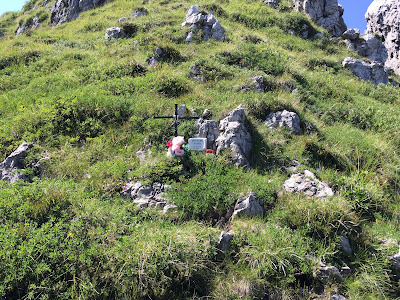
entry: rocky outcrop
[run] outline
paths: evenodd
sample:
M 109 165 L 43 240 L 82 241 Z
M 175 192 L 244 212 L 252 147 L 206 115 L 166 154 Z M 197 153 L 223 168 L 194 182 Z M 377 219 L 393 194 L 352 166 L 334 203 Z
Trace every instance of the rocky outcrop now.
M 367 22 L 367 32 L 371 34 L 378 34 L 381 36 L 388 53 L 388 58 L 386 62 L 386 66 L 394 70 L 400 76 L 400 2 L 391 0 L 375 0 L 370 5 L 365 15 Z
M 123 194 L 128 197 L 132 198 L 134 203 L 137 204 L 137 208 L 141 210 L 147 208 L 152 208 L 152 207 L 161 209 L 165 212 L 176 207 L 175 205 L 171 203 L 163 196 L 165 191 L 169 189 L 169 186 L 158 182 L 151 185 L 145 186 L 139 181 L 137 182 L 125 184 L 127 185 L 123 187 Z
M 32 20 L 31 22 L 28 22 L 23 25 L 19 26 L 15 33 L 16 36 L 18 36 L 24 33 L 28 30 L 31 29 L 35 29 L 39 27 L 40 25 L 39 19 L 36 15 Z
M 222 231 L 219 237 L 219 239 L 218 243 L 217 248 L 223 252 L 224 252 L 229 248 L 231 240 L 233 239 L 233 237 L 232 233 L 228 232 Z
M 301 134 L 300 120 L 299 116 L 296 113 L 287 111 L 288 110 L 284 110 L 282 111 L 272 112 L 268 115 L 264 124 L 270 128 L 273 128 L 284 127 L 288 128 L 290 132 L 297 134 Z
M 109 40 L 114 39 L 125 38 L 126 36 L 124 30 L 119 27 L 110 27 L 112 28 L 108 28 L 105 33 L 105 38 Z
M 342 17 L 344 10 L 342 6 L 338 4 L 338 0 L 293 0 L 295 7 L 297 11 L 304 12 L 309 15 L 312 19 L 320 25 L 328 30 L 332 36 L 336 37 L 340 37 L 347 28 Z
M 387 69 L 383 63 L 375 62 L 368 62 L 348 57 L 342 62 L 342 66 L 352 71 L 354 75 L 365 81 L 369 81 L 377 85 L 381 83 L 386 84 L 389 82 Z
M 207 14 L 199 11 L 199 5 L 194 5 L 189 8 L 186 18 L 185 22 L 182 23 L 182 27 L 189 27 L 189 32 L 187 33 L 186 40 L 188 42 L 193 42 L 193 34 L 197 32 L 201 33 L 205 42 L 211 38 L 215 40 L 222 41 L 225 39 L 225 30 L 214 16 L 212 13 Z
M 218 155 L 222 153 L 223 151 L 228 150 L 230 151 L 230 156 L 237 166 L 250 167 L 249 158 L 252 147 L 252 143 L 251 136 L 245 125 L 245 113 L 242 104 L 234 110 L 224 119 L 220 121 L 219 128 L 220 133 L 216 141 L 216 154 Z
M 216 151 L 216 145 L 215 143 L 219 135 L 219 127 L 217 122 L 213 120 L 206 120 L 202 118 L 198 120 L 197 125 L 198 133 L 195 137 L 202 138 L 207 138 L 207 149 L 210 149 Z
M 371 59 L 369 60 L 385 63 L 388 57 L 387 50 L 385 46 L 382 42 L 377 36 L 372 34 L 368 34 L 360 36 L 358 29 L 349 29 L 344 33 L 342 37 L 345 38 L 345 42 L 350 50 L 356 51 L 359 55 Z
M 291 193 L 303 193 L 308 196 L 311 196 L 319 198 L 324 198 L 328 196 L 333 196 L 333 192 L 331 188 L 326 184 L 318 180 L 312 172 L 306 170 L 302 173 L 293 174 L 289 179 L 284 182 L 284 186 L 285 190 Z
M 321 263 L 320 264 L 320 265 L 316 275 L 317 275 L 318 278 L 324 282 L 336 281 L 336 282 L 340 283 L 343 281 L 343 277 L 340 272 L 338 268 L 334 266 L 326 266 L 325 264 Z
M 59 25 L 63 23 L 68 22 L 77 18 L 81 12 L 103 5 L 110 0 L 57 0 L 51 8 L 51 24 L 55 25 Z
M 251 193 L 239 199 L 236 204 L 232 216 L 232 220 L 236 217 L 245 216 L 262 216 L 264 211 L 262 206 L 258 199 L 257 199 L 255 194 L 256 193 L 252 192 Z
M 29 179 L 25 175 L 17 171 L 24 167 L 24 160 L 28 154 L 29 151 L 34 145 L 24 142 L 1 163 L 0 164 L 1 180 L 5 180 L 14 183 L 19 180 L 27 181 Z

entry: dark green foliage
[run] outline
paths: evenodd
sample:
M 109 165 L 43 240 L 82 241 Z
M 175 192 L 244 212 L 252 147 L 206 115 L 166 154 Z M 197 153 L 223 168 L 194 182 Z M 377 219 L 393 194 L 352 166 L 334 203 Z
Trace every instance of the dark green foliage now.
M 189 92 L 191 90 L 190 89 L 186 82 L 180 78 L 163 75 L 163 76 L 159 77 L 155 83 L 154 88 L 159 94 L 167 97 L 170 98 L 178 97 L 183 95 Z
M 313 58 L 309 60 L 309 62 L 305 66 L 311 70 L 315 70 L 319 68 L 325 69 L 326 71 L 331 70 L 333 70 L 333 72 L 336 72 L 342 69 L 342 67 L 339 63 L 323 59 L 319 59 Z
M 26 66 L 27 66 L 32 62 L 36 61 L 41 55 L 41 53 L 37 51 L 30 51 L 15 55 L 11 56 L 5 57 L 0 58 L 0 70 L 2 70 L 8 67 L 10 67 L 14 65 L 22 64 Z
M 130 23 L 126 22 L 125 21 L 122 25 L 121 23 L 121 28 L 122 28 L 128 38 L 134 37 L 136 34 L 138 30 L 138 26 L 135 24 Z
M 82 31 L 85 32 L 94 32 L 103 31 L 106 27 L 106 25 L 104 23 L 100 22 L 96 22 L 94 23 L 89 23 L 84 26 Z
M 200 74 L 201 79 L 203 82 L 212 81 L 216 81 L 233 78 L 233 74 L 230 72 L 223 69 L 224 66 L 221 66 L 220 64 L 203 59 L 199 59 L 201 60 L 196 61 L 194 65 L 195 66 L 200 70 L 201 76 Z M 192 74 L 189 75 L 192 76 Z
M 26 2 L 23 7 L 23 12 L 25 12 L 31 10 L 35 5 L 38 0 L 30 0 Z
M 304 151 L 304 155 L 309 158 L 309 162 L 313 167 L 317 168 L 322 166 L 332 168 L 341 171 L 345 171 L 349 167 L 342 157 L 331 153 L 318 143 L 306 143 Z

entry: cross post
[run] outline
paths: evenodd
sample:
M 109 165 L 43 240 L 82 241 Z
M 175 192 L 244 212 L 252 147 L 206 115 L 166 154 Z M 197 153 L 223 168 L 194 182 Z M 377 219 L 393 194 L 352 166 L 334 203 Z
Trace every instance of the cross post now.
M 175 114 L 171 116 L 155 116 L 152 118 L 157 119 L 173 119 L 173 125 L 175 129 L 175 137 L 178 136 L 178 128 L 179 120 L 197 119 L 199 119 L 199 117 L 183 117 L 179 116 L 178 111 L 178 104 L 175 104 Z

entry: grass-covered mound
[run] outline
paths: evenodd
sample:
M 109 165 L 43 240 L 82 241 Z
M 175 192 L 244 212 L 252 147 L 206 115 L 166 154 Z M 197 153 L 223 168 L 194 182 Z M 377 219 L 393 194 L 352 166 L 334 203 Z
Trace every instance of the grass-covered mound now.
M 0 31 L 4 33 L 0 46 L 0 151 L 5 158 L 23 141 L 36 143 L 25 161 L 32 183 L 0 184 L 0 297 L 8 299 L 182 299 L 209 297 L 217 299 L 301 299 L 338 293 L 353 299 L 394 299 L 399 296 L 398 280 L 392 272 L 389 257 L 399 251 L 395 241 L 399 242 L 400 90 L 394 86 L 377 86 L 359 80 L 340 66 L 344 57 L 357 55 L 349 51 L 342 42 L 331 41 L 325 32 L 304 15 L 292 11 L 285 1 L 275 10 L 258 1 L 142 1 L 115 0 L 101 7 L 81 13 L 77 20 L 54 27 L 49 24 L 51 0 L 45 8 L 42 1 L 30 0 L 21 12 L 3 14 L 0 19 Z M 212 111 L 214 119 L 220 119 L 240 104 L 244 105 L 253 142 L 250 171 L 236 168 L 225 157 L 211 157 L 195 153 L 183 161 L 166 158 L 165 144 L 174 133 L 170 121 L 152 119 L 154 115 L 173 114 L 174 103 L 185 104 L 199 114 L 206 108 Z M 172 186 L 168 196 L 179 207 L 175 213 L 163 214 L 156 210 L 139 211 L 130 198 L 123 197 L 122 185 L 135 179 L 148 183 L 161 181 Z M 186 44 L 182 24 L 189 6 L 197 3 L 203 11 L 212 10 L 226 31 L 225 42 L 195 40 Z M 327 199 L 308 198 L 301 194 L 287 194 L 281 186 L 290 174 L 288 169 L 294 159 L 335 189 L 335 197 Z M 302 135 L 293 135 L 285 130 L 270 130 L 262 124 L 269 113 L 284 109 L 295 111 L 301 118 Z M 250 191 L 254 192 L 265 208 L 264 217 L 229 220 L 224 217 L 230 214 L 237 199 Z M 322 282 L 315 273 L 320 261 L 338 267 L 349 266 L 352 273 L 342 282 Z M 221 229 L 235 232 L 228 252 L 222 254 L 216 247 Z M 129 38 L 110 40 L 104 38 L 105 29 L 114 26 L 122 26 L 131 33 Z M 20 25 L 30 23 L 37 15 L 42 25 L 15 38 L 15 31 Z M 265 93 L 255 93 L 248 85 L 255 74 L 264 76 Z M 300 35 L 304 23 L 314 32 L 323 31 L 324 39 L 302 39 Z M 147 64 L 158 46 L 169 54 L 155 66 Z M 178 131 L 187 137 L 194 133 L 194 121 L 184 121 Z M 348 236 L 353 252 L 350 256 L 340 249 L 340 235 Z M 203 71 L 201 80 L 191 79 L 188 69 L 195 64 Z M 137 18 L 131 17 L 132 12 L 144 6 L 149 14 Z M 143 162 L 134 155 L 140 149 L 151 151 Z M 48 157 L 37 170 L 32 166 L 42 157 Z M 124 23 L 118 24 L 120 17 L 129 17 Z

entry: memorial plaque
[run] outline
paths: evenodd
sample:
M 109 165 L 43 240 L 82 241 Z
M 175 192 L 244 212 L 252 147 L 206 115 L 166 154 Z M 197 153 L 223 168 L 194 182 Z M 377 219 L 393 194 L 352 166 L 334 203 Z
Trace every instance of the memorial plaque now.
M 207 138 L 190 138 L 188 141 L 188 145 L 190 150 L 199 151 L 204 151 L 207 147 Z

